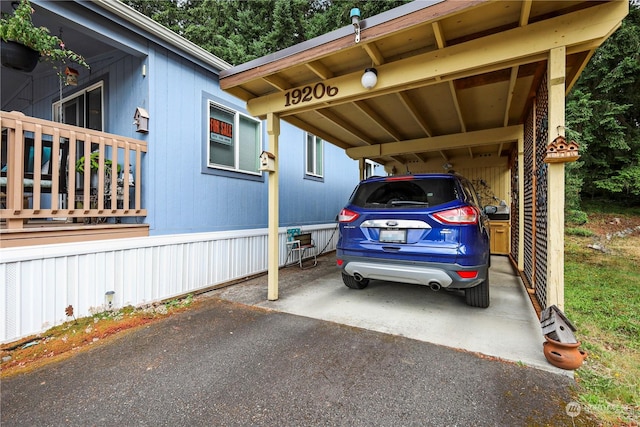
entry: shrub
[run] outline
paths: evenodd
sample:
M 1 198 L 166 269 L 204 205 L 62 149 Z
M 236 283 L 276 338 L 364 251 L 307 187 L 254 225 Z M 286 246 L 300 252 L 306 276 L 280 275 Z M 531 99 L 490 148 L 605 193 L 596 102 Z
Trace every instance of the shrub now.
M 580 210 L 568 210 L 565 214 L 565 222 L 569 224 L 580 225 L 585 225 L 588 221 L 588 217 L 586 213 Z
M 565 229 L 565 233 L 566 235 L 582 237 L 592 237 L 596 235 L 595 233 L 590 230 L 578 227 L 574 228 L 567 228 Z

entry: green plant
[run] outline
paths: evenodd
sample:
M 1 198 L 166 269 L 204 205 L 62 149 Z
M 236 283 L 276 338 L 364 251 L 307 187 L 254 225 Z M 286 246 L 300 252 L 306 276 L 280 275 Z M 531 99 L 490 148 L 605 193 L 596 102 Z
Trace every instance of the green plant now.
M 574 373 L 579 386 L 577 400 L 586 405 L 589 411 L 596 414 L 602 421 L 602 425 L 621 426 L 638 425 L 637 396 L 640 396 L 640 366 L 637 362 L 640 357 L 640 322 L 637 315 L 640 310 L 640 277 L 637 273 L 637 266 L 640 261 L 640 238 L 637 234 L 607 242 L 616 249 L 608 253 L 592 250 L 587 245 L 593 241 L 593 236 L 584 236 L 582 231 L 571 232 L 567 229 L 565 244 L 565 280 L 566 314 L 578 328 L 578 337 L 588 354 L 587 362 Z M 586 208 L 590 221 L 600 231 L 603 226 L 616 227 L 602 216 L 603 211 L 609 212 L 609 216 L 624 217 L 629 209 L 610 203 L 587 204 Z M 588 225 L 573 230 L 588 230 Z
M 90 167 L 92 171 L 98 171 L 99 165 L 100 152 L 96 151 L 92 152 L 89 158 L 90 162 Z M 81 156 L 77 161 L 75 167 L 76 172 L 84 173 L 85 163 L 85 156 Z M 104 164 L 105 170 L 107 174 L 110 174 L 111 172 L 112 161 L 108 159 L 104 159 Z M 118 175 L 121 171 L 122 167 L 119 163 L 117 166 L 117 171 Z
M 571 236 L 588 237 L 592 237 L 596 235 L 593 231 L 584 228 L 576 227 L 574 228 L 566 228 L 565 230 L 565 234 Z
M 568 210 L 565 214 L 565 221 L 567 224 L 582 225 L 586 224 L 588 221 L 588 217 L 586 213 L 580 210 Z
M 63 41 L 59 37 L 52 35 L 46 27 L 37 27 L 33 25 L 32 18 L 34 11 L 31 6 L 29 0 L 21 0 L 12 14 L 4 14 L 0 19 L 0 37 L 4 42 L 12 41 L 20 43 L 40 53 L 41 60 L 51 63 L 55 69 L 60 69 L 58 65 L 64 65 L 68 60 L 86 68 L 90 68 L 85 59 L 80 55 L 66 48 Z

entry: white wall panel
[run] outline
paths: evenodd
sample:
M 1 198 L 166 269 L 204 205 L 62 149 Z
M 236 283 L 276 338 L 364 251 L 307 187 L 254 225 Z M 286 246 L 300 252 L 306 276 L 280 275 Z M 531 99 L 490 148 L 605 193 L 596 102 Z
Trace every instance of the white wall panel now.
M 220 232 L 148 237 L 142 238 L 0 249 L 0 305 L 3 313 L 0 317 L 0 342 L 5 343 L 40 332 L 69 320 L 65 314 L 65 307 L 73 305 L 75 317 L 84 317 L 104 308 L 106 291 L 115 291 L 114 306 L 141 305 L 195 292 L 209 287 L 267 271 L 267 229 L 252 229 Z M 303 231 L 311 232 L 318 250 L 334 251 L 338 237 L 335 224 L 304 226 Z M 279 265 L 284 264 L 287 255 L 285 227 L 280 232 Z

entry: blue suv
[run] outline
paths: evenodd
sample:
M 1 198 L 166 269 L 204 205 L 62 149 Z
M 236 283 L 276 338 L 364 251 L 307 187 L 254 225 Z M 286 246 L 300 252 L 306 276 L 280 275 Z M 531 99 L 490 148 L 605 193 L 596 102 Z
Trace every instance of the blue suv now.
M 471 306 L 485 308 L 489 306 L 489 278 L 490 252 L 488 222 L 487 214 L 491 213 L 491 205 L 485 212 L 473 187 L 468 180 L 458 174 L 419 174 L 402 176 L 376 177 L 362 181 L 355 189 L 349 202 L 338 215 L 340 234 L 337 246 L 337 265 L 341 269 L 343 281 L 348 288 L 364 289 L 371 279 L 418 284 L 428 286 L 433 290 L 445 289 L 464 290 L 466 303 Z

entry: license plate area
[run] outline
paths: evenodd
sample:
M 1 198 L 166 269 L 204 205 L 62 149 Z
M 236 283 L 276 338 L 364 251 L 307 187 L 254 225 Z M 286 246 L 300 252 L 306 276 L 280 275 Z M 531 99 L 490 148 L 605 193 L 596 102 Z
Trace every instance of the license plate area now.
M 399 229 L 387 228 L 385 229 L 380 229 L 379 240 L 380 242 L 389 243 L 406 243 L 407 239 L 407 229 Z

